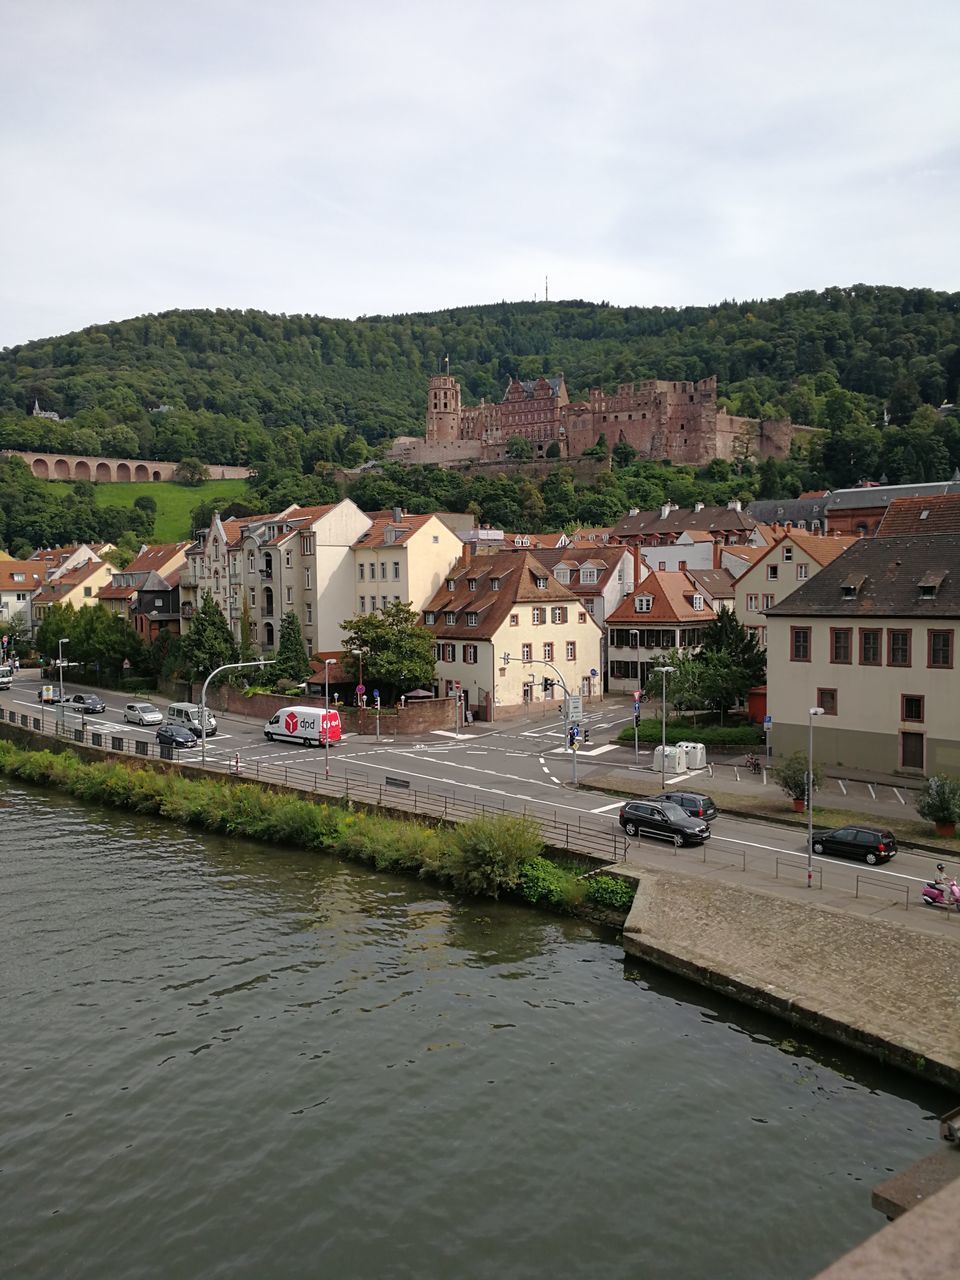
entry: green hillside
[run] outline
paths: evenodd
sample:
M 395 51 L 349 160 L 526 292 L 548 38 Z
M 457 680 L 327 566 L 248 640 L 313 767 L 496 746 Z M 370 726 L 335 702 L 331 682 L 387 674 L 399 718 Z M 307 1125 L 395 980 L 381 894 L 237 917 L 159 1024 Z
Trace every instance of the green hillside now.
M 116 506 L 131 509 L 138 497 L 149 496 L 157 505 L 151 542 L 173 542 L 192 537 L 194 531 L 191 527 L 190 512 L 201 504 L 212 502 L 214 498 L 223 499 L 223 505 L 250 495 L 244 480 L 206 481 L 198 486 L 189 487 L 172 482 L 142 482 L 99 484 L 94 487 L 93 501 L 97 508 Z M 71 482 L 51 481 L 45 483 L 49 492 L 64 499 L 75 489 Z

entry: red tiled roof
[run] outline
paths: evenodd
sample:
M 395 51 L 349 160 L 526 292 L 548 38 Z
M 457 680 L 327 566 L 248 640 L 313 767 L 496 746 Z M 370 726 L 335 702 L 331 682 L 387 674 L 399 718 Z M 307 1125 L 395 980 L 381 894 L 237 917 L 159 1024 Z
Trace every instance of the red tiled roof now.
M 72 570 L 42 587 L 34 598 L 34 602 L 40 604 L 53 603 L 73 589 L 83 584 L 87 579 L 100 571 L 103 567 L 103 561 L 94 562 L 90 561 L 76 569 Z
M 43 583 L 45 576 L 45 569 L 43 565 L 34 559 L 24 561 L 16 560 L 0 561 L 0 590 L 32 591 Z M 13 574 L 23 574 L 23 581 L 14 581 Z
M 707 623 L 715 617 L 713 609 L 705 602 L 702 610 L 694 610 L 693 597 L 701 594 L 686 573 L 681 571 L 652 571 L 644 580 L 618 607 L 606 620 L 608 625 L 645 625 L 649 623 Z M 634 600 L 644 595 L 652 598 L 651 609 L 641 612 L 637 611 Z
M 877 537 L 960 532 L 960 492 L 932 496 L 896 499 L 888 506 L 877 531 Z
M 434 517 L 431 513 L 419 515 L 405 515 L 398 521 L 391 516 L 377 516 L 368 530 L 361 534 L 352 545 L 356 548 L 371 549 L 402 545 L 415 533 Z M 387 534 L 392 529 L 392 536 L 388 541 Z
M 425 607 L 425 614 L 433 613 L 437 621 L 428 627 L 436 637 L 485 640 L 493 637 L 517 604 L 565 604 L 574 608 L 578 603 L 577 597 L 554 579 L 547 568 L 531 551 L 508 551 L 462 558 L 446 577 L 455 584 L 452 592 L 444 585 Z M 477 614 L 477 626 L 468 626 L 465 619 L 468 612 Z M 456 614 L 455 623 L 447 623 L 446 615 L 449 611 Z M 537 586 L 537 578 L 545 580 L 545 586 Z

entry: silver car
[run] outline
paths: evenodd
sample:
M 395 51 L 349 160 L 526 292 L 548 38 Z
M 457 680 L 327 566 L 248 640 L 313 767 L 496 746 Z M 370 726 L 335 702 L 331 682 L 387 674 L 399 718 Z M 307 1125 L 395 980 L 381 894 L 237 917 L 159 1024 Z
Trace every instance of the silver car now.
M 149 702 L 131 702 L 124 707 L 123 718 L 125 723 L 144 725 L 157 725 L 163 722 L 163 714 L 159 709 Z

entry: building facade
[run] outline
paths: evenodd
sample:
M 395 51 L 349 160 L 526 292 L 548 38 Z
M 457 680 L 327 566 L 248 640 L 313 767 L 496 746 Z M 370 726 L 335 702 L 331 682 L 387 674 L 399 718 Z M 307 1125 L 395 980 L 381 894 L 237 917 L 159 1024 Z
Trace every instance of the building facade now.
M 608 643 L 608 686 L 611 691 L 626 693 L 646 687 L 653 671 L 670 651 L 695 652 L 701 647 L 704 627 L 715 618 L 715 613 L 698 587 L 685 572 L 655 572 L 650 573 L 607 619 Z
M 827 564 L 838 558 L 856 539 L 849 537 L 828 537 L 792 530 L 784 530 L 774 543 L 734 582 L 734 608 L 740 622 L 756 635 L 761 646 L 765 648 L 767 640 L 766 612 L 775 607 L 802 584 L 811 579 Z
M 21 617 L 28 632 L 32 632 L 34 624 L 32 601 L 34 594 L 43 586 L 44 570 L 35 560 L 20 561 L 12 559 L 0 560 L 0 627 L 5 628 L 14 618 Z
M 354 570 L 354 605 L 344 617 L 371 612 L 395 602 L 410 604 L 419 614 L 436 592 L 463 551 L 462 540 L 435 515 L 410 515 L 397 508 L 390 516 L 378 516 L 353 544 Z

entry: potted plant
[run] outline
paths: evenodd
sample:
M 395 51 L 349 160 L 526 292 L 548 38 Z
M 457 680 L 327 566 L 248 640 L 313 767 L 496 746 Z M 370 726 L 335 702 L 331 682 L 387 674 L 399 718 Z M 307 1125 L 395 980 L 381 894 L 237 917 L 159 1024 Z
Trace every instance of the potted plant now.
M 933 822 L 938 835 L 952 837 L 956 832 L 956 825 L 960 817 L 960 781 L 942 774 L 938 774 L 928 779 L 916 805 L 918 814 L 927 821 Z
M 794 810 L 800 812 L 804 811 L 807 795 L 807 782 L 808 758 L 803 751 L 795 751 L 772 770 L 772 775 L 785 794 L 792 800 Z M 821 787 L 823 779 L 822 769 L 814 762 L 813 769 L 813 785 L 815 791 Z

